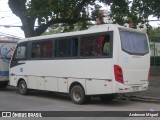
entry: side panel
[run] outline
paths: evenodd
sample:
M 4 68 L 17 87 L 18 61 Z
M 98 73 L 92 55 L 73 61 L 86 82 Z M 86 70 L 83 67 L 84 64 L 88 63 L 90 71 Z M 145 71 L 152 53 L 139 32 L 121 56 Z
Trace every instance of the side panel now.
M 10 60 L 15 49 L 16 43 L 16 42 L 11 43 L 13 42 L 9 42 L 5 41 L 7 42 L 2 41 L 2 43 L 0 40 L 0 81 L 8 81 L 9 79 L 9 66 Z
M 113 92 L 112 89 L 112 84 L 113 86 L 112 80 L 100 80 L 90 79 L 86 79 L 86 89 L 87 95 L 103 94 L 112 93 Z
M 58 92 L 60 92 L 67 93 L 68 91 L 67 87 L 68 89 L 68 78 L 58 78 L 58 88 L 59 88 Z
M 17 86 L 18 82 L 18 80 L 23 79 L 25 80 L 28 85 L 28 78 L 26 74 L 26 69 L 23 68 L 27 67 L 25 65 L 26 61 L 24 64 L 20 65 L 17 66 L 12 68 L 11 70 L 10 68 L 10 74 L 9 72 L 10 76 L 9 82 L 10 80 L 9 84 L 12 86 Z
M 81 83 L 84 88 L 87 95 L 95 93 L 98 94 L 112 93 L 112 82 L 107 83 L 109 82 L 106 80 L 112 80 L 113 72 L 112 74 L 113 68 L 113 59 L 111 58 L 103 58 L 101 59 L 73 59 L 67 60 L 69 59 L 63 60 L 44 60 L 46 61 L 40 60 L 26 61 L 26 69 L 25 67 L 26 73 L 24 73 L 28 76 L 32 75 L 39 76 L 45 77 L 43 78 L 38 77 L 36 80 L 35 78 L 31 77 L 29 80 L 29 84 L 30 83 L 37 88 L 35 80 L 36 81 L 37 80 L 38 84 L 38 89 L 53 91 L 57 91 L 66 93 L 69 92 L 69 88 L 72 83 L 75 82 Z M 91 82 L 92 81 L 86 81 L 86 79 L 95 79 Z M 45 84 L 45 86 L 39 85 L 43 83 Z M 107 87 L 103 86 L 107 84 Z M 35 65 L 34 66 L 34 67 L 31 66 Z
M 37 77 L 37 85 L 38 89 L 43 90 L 45 90 L 45 84 L 44 80 L 45 82 L 45 77 Z
M 27 84 L 28 88 L 34 89 L 37 89 L 38 88 L 37 85 L 37 80 L 36 76 L 28 76 L 28 86 Z
M 9 84 L 13 86 L 17 86 L 17 76 L 15 75 L 10 75 L 9 82 L 10 80 Z
M 45 77 L 45 89 L 49 91 L 58 91 L 58 87 L 57 78 L 53 77 Z

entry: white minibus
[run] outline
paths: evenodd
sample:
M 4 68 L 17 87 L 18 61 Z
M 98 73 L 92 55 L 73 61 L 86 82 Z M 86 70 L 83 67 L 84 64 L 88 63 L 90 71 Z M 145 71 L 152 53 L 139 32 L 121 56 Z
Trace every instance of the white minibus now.
M 8 85 L 9 79 L 9 65 L 11 58 L 16 46 L 17 42 L 18 41 L 4 40 L 0 40 L 0 88 L 6 87 Z
M 118 25 L 110 24 L 104 24 L 102 25 L 97 25 L 92 27 L 87 30 L 73 32 L 42 36 L 27 38 L 19 41 L 11 61 L 10 68 L 10 85 L 18 87 L 20 94 L 27 94 L 28 89 L 35 89 L 39 90 L 59 92 L 69 94 L 73 102 L 77 104 L 81 104 L 85 102 L 90 96 L 99 96 L 103 100 L 113 100 L 115 94 L 119 93 L 123 93 L 140 91 L 147 90 L 149 82 L 150 58 L 150 52 L 147 34 L 138 30 L 123 27 Z

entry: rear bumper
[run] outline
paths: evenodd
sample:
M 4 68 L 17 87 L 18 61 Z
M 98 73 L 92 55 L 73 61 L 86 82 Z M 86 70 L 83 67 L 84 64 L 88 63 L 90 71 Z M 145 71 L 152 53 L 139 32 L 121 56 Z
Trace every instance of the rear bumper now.
M 148 89 L 149 82 L 146 82 L 148 83 L 134 85 L 125 85 L 120 83 L 116 83 L 115 88 L 114 90 L 116 90 L 112 92 L 115 93 L 121 93 L 132 92 L 143 91 Z

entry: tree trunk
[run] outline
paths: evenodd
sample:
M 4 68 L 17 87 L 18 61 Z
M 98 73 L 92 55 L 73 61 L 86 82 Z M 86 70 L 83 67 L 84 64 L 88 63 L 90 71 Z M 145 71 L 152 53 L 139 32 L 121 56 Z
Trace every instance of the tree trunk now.
M 24 31 L 25 37 L 30 37 L 35 36 L 34 27 L 35 19 L 32 15 L 32 17 L 27 16 L 26 6 L 25 5 L 27 0 L 8 0 L 8 3 L 10 8 L 15 15 L 19 17 L 22 23 L 22 30 Z
M 27 19 L 29 18 L 22 17 L 20 18 L 22 23 L 22 28 L 21 28 L 24 32 L 26 38 L 29 37 L 37 36 L 36 35 L 34 31 L 34 23 L 30 21 L 34 21 L 32 20 Z

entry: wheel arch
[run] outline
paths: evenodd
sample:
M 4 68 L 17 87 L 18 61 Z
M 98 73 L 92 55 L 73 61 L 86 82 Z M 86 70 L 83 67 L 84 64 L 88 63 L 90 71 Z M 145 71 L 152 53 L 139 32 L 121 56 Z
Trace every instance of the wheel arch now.
M 86 92 L 84 87 L 80 82 L 74 81 L 76 82 L 71 83 L 69 87 L 69 95 L 71 92 L 71 90 L 74 86 L 79 85 L 82 87 L 86 95 Z
M 19 78 L 17 83 L 17 87 L 21 81 L 25 81 L 26 82 L 23 78 Z

